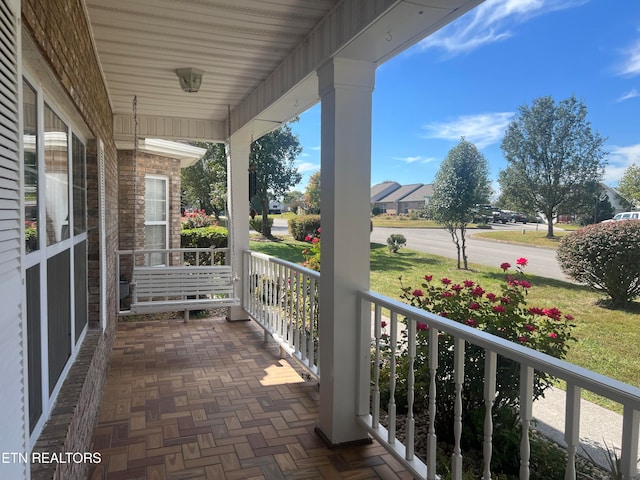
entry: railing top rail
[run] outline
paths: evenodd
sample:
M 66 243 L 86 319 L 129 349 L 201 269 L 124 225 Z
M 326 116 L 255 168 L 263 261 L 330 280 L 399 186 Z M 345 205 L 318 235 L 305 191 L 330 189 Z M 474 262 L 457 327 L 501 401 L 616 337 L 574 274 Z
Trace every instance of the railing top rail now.
M 549 355 L 457 322 L 451 321 L 432 313 L 387 297 L 372 291 L 360 291 L 361 298 L 413 320 L 421 322 L 473 344 L 503 356 L 530 366 L 537 370 L 545 372 L 629 407 L 640 412 L 640 388 L 636 387 L 575 365 Z
M 308 277 L 313 278 L 320 279 L 320 273 L 316 271 L 309 269 L 298 264 L 277 258 L 269 255 L 254 251 L 250 250 L 245 250 L 244 253 L 249 255 L 253 257 L 259 258 L 267 262 L 276 264 L 280 265 L 300 271 Z
M 196 248 L 188 247 L 186 248 L 156 249 L 123 250 L 116 250 L 116 254 L 121 255 L 141 254 L 154 253 L 179 253 L 183 252 L 187 253 L 208 252 L 225 252 L 230 249 L 227 247 L 216 248 L 208 247 L 198 247 Z

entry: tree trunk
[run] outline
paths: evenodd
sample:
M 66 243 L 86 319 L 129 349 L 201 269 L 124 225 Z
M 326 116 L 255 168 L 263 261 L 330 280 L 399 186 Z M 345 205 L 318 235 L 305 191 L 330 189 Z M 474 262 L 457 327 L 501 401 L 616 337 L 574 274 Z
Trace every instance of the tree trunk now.
M 554 237 L 553 226 L 553 214 L 552 212 L 550 213 L 545 213 L 548 222 L 547 229 L 547 233 L 546 237 L 548 238 L 552 238 Z
M 465 271 L 466 270 L 468 270 L 468 259 L 466 253 L 466 228 L 464 224 L 460 228 L 460 232 L 462 248 L 462 257 Z M 459 265 L 458 268 L 460 268 Z
M 269 225 L 268 218 L 268 200 L 262 198 L 260 199 L 262 210 L 262 235 L 266 238 L 272 238 L 271 230 Z
M 457 251 L 457 268 L 460 269 L 461 267 L 461 250 L 455 227 L 447 227 L 448 230 L 451 236 L 452 240 L 456 247 Z

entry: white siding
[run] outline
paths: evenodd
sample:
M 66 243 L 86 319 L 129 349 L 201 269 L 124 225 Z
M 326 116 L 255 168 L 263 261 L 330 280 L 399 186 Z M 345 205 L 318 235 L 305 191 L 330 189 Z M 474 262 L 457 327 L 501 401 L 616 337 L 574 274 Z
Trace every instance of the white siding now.
M 0 375 L 0 404 L 2 411 L 0 418 L 0 452 L 26 453 L 25 419 L 25 401 L 22 314 L 21 246 L 20 223 L 21 217 L 19 151 L 19 113 L 18 90 L 19 66 L 18 26 L 15 12 L 8 0 L 1 0 L 0 5 L 0 306 Z M 0 464 L 0 478 L 26 478 L 26 464 L 16 461 Z

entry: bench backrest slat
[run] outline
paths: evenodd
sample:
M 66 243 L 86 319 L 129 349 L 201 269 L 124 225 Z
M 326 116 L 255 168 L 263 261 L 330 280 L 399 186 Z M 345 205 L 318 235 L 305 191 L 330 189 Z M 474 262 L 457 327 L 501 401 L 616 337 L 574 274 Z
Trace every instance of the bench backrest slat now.
M 135 293 L 138 300 L 143 298 L 172 296 L 171 297 L 211 295 L 222 295 L 227 296 L 233 294 L 233 284 L 231 266 L 168 266 L 166 267 L 135 267 L 132 276 L 132 281 L 135 285 Z

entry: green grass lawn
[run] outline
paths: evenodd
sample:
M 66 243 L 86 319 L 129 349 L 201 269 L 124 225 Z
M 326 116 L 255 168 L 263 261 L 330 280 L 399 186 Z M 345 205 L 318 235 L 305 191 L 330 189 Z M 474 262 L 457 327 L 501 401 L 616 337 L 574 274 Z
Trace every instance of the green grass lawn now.
M 578 341 L 572 344 L 567 360 L 575 364 L 629 384 L 640 387 L 640 362 L 635 352 L 640 344 L 640 302 L 635 302 L 630 310 L 612 310 L 599 306 L 597 302 L 602 296 L 586 288 L 566 282 L 530 275 L 526 277 L 533 285 L 528 294 L 528 306 L 555 307 L 575 318 L 574 336 Z M 498 290 L 505 277 L 501 269 L 470 264 L 470 271 L 458 270 L 455 261 L 441 257 L 402 248 L 397 254 L 389 253 L 386 245 L 371 243 L 371 289 L 391 298 L 400 298 L 400 276 L 404 285 L 418 287 L 426 274 L 433 275 L 435 280 L 446 276 L 457 283 L 467 279 L 480 283 L 487 291 Z M 308 244 L 285 239 L 279 242 L 250 242 L 251 249 L 297 263 L 304 261 L 300 251 Z M 587 398 L 611 409 L 621 411 L 620 406 L 588 394 Z
M 535 246 L 556 249 L 561 238 L 572 232 L 566 231 L 554 230 L 554 238 L 546 238 L 547 231 L 545 226 L 536 231 L 527 229 L 523 235 L 522 229 L 514 230 L 491 231 L 475 233 L 472 234 L 473 237 L 493 240 L 516 244 L 521 244 L 531 246 Z

